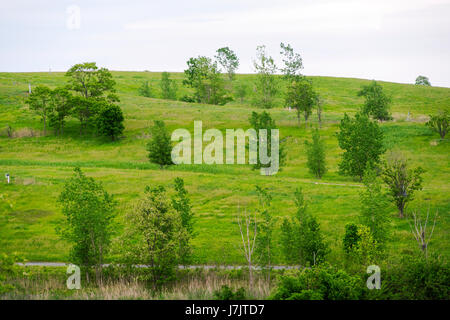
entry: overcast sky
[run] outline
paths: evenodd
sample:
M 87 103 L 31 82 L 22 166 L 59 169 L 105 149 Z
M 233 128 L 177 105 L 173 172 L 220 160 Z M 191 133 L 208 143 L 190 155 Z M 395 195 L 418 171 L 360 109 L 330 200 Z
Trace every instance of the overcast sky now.
M 269 54 L 279 61 L 279 42 L 289 43 L 303 58 L 305 75 L 318 75 L 354 77 L 408 83 L 413 83 L 418 74 L 428 76 L 432 85 L 450 87 L 450 0 L 376 0 L 366 1 L 276 0 L 251 0 L 127 1 L 42 1 L 0 0 L 0 71 L 65 71 L 72 65 L 80 62 L 95 61 L 100 66 L 118 70 L 184 71 L 188 57 L 202 55 L 213 56 L 217 48 L 228 46 L 235 51 L 240 59 L 239 73 L 253 73 L 252 61 L 257 45 L 265 44 Z M 77 14 L 78 8 L 80 13 L 78 21 Z

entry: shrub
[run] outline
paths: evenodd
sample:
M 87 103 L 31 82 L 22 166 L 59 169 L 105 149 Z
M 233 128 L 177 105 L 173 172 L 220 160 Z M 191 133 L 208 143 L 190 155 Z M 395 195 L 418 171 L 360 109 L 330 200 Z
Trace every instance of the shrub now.
M 244 300 L 246 299 L 245 295 L 245 291 L 242 287 L 234 291 L 229 287 L 227 285 L 223 285 L 220 290 L 215 290 L 214 295 L 215 300 Z

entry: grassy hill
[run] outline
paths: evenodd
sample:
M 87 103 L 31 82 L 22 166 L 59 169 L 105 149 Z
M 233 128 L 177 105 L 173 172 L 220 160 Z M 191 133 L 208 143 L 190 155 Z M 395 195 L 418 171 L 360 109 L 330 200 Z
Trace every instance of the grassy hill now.
M 328 174 L 321 180 L 316 179 L 307 171 L 304 139 L 310 139 L 311 128 L 298 127 L 295 112 L 281 108 L 282 92 L 279 97 L 280 107 L 269 110 L 280 129 L 281 137 L 287 137 L 287 164 L 277 175 L 270 177 L 262 176 L 247 165 L 191 165 L 175 166 L 162 170 L 148 162 L 145 146 L 148 139 L 148 129 L 154 119 L 163 119 L 170 131 L 180 127 L 193 131 L 193 120 L 203 120 L 203 129 L 249 128 L 248 119 L 254 108 L 246 100 L 242 104 L 237 100 L 224 106 L 216 106 L 140 97 L 137 91 L 143 80 L 149 80 L 156 97 L 160 97 L 159 86 L 160 73 L 142 72 L 113 72 L 126 120 L 124 138 L 115 142 L 91 135 L 79 137 L 77 120 L 70 120 L 63 136 L 39 136 L 43 124 L 24 103 L 28 90 L 28 82 L 33 85 L 44 84 L 52 87 L 64 85 L 66 81 L 63 73 L 0 73 L 0 184 L 0 252 L 20 252 L 29 260 L 54 261 L 67 261 L 68 245 L 57 237 L 54 226 L 62 216 L 57 200 L 65 179 L 71 175 L 74 166 L 80 166 L 87 174 L 102 182 L 107 191 L 114 194 L 119 203 L 119 225 L 132 202 L 142 194 L 146 185 L 173 184 L 174 177 L 182 177 L 191 196 L 197 220 L 195 228 L 198 234 L 194 242 L 195 263 L 243 263 L 244 259 L 239 250 L 240 237 L 235 217 L 238 204 L 251 208 L 257 204 L 255 185 L 270 187 L 273 197 L 273 213 L 279 223 L 283 217 L 294 214 L 293 191 L 301 186 L 309 202 L 309 211 L 316 215 L 332 249 L 331 259 L 337 261 L 342 255 L 341 243 L 345 225 L 358 217 L 360 184 L 337 173 L 341 153 L 335 135 L 338 123 L 345 112 L 352 114 L 358 110 L 364 100 L 355 93 L 370 80 L 324 77 L 312 77 L 315 86 L 324 100 L 324 122 L 321 134 L 327 146 Z M 395 121 L 381 124 L 388 149 L 404 152 L 413 166 L 421 165 L 425 170 L 424 188 L 410 205 L 409 209 L 417 208 L 439 210 L 440 216 L 430 247 L 430 251 L 438 251 L 448 258 L 450 254 L 449 237 L 450 146 L 447 140 L 442 141 L 424 125 L 430 113 L 450 108 L 450 89 L 381 82 L 393 100 L 392 113 Z M 392 207 L 393 227 L 394 231 L 389 246 L 389 251 L 393 257 L 417 249 L 407 221 L 398 219 L 396 210 Z M 180 84 L 184 74 L 175 73 L 171 76 L 178 81 L 179 97 L 190 92 Z M 236 81 L 251 83 L 255 75 L 238 75 Z M 7 138 L 3 129 L 8 125 L 14 127 L 15 138 Z M 275 248 L 275 263 L 283 263 L 279 248 Z M 11 174 L 13 184 L 7 185 L 2 176 L 7 172 Z M 313 114 L 310 126 L 315 127 L 318 122 Z M 408 111 L 412 117 L 410 121 L 405 121 Z

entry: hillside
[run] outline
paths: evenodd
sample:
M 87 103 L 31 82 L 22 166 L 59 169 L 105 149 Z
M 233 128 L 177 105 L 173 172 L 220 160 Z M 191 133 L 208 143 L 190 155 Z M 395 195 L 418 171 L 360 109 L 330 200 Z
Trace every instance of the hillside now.
M 235 217 L 238 205 L 252 207 L 257 203 L 255 185 L 270 187 L 273 198 L 273 214 L 277 219 L 294 214 L 292 192 L 301 186 L 309 202 L 309 211 L 316 215 L 333 250 L 331 259 L 339 260 L 345 224 L 356 220 L 358 215 L 360 183 L 337 173 L 341 153 L 335 135 L 338 123 L 345 112 L 353 114 L 363 104 L 363 99 L 355 94 L 368 80 L 326 77 L 312 77 L 315 87 L 324 100 L 324 122 L 321 132 L 327 146 L 328 175 L 318 181 L 307 171 L 304 140 L 311 137 L 311 128 L 297 127 L 296 113 L 279 107 L 269 111 L 279 127 L 281 136 L 287 138 L 287 165 L 274 177 L 261 176 L 248 165 L 193 165 L 174 166 L 164 170 L 148 162 L 145 146 L 148 138 L 148 129 L 154 119 L 164 120 L 170 131 L 180 127 L 193 131 L 193 120 L 203 120 L 203 129 L 249 128 L 248 118 L 255 109 L 246 99 L 241 105 L 238 100 L 223 106 L 216 106 L 140 97 L 137 90 L 143 80 L 148 80 L 158 98 L 160 73 L 142 72 L 113 72 L 126 120 L 124 138 L 115 142 L 90 135 L 79 137 L 77 120 L 70 120 L 64 136 L 38 136 L 43 124 L 24 103 L 29 85 L 45 84 L 52 87 L 64 85 L 66 80 L 63 73 L 0 73 L 0 212 L 0 252 L 19 252 L 32 261 L 63 261 L 67 259 L 68 245 L 57 237 L 54 226 L 62 216 L 57 200 L 65 179 L 71 175 L 74 166 L 80 166 L 86 174 L 101 181 L 107 191 L 115 195 L 120 207 L 119 224 L 130 206 L 143 192 L 146 185 L 172 184 L 175 177 L 182 177 L 191 196 L 196 216 L 195 263 L 243 263 L 244 259 L 238 248 L 240 237 Z M 430 113 L 450 108 L 450 89 L 381 82 L 387 93 L 392 96 L 394 121 L 381 124 L 388 149 L 403 152 L 410 160 L 413 166 L 421 166 L 427 171 L 424 175 L 424 188 L 410 205 L 410 210 L 415 208 L 439 210 L 440 215 L 430 248 L 449 257 L 450 192 L 450 146 L 447 140 L 442 141 L 424 125 Z M 418 249 L 406 221 L 397 219 L 396 208 L 392 209 L 394 231 L 389 250 L 393 255 Z M 181 85 L 183 73 L 173 73 L 172 77 L 178 80 L 179 97 L 190 91 Z M 15 138 L 8 138 L 3 130 L 9 124 L 16 132 Z M 236 81 L 250 83 L 255 75 L 238 75 Z M 7 171 L 11 174 L 13 184 L 7 185 L 2 177 Z M 279 248 L 274 262 L 283 263 Z M 317 126 L 317 118 L 313 114 L 310 126 Z M 412 118 L 406 122 L 408 111 Z

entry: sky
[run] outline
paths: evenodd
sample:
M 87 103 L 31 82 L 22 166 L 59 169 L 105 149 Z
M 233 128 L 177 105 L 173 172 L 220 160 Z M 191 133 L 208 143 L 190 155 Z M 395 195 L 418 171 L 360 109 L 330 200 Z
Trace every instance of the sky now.
M 427 76 L 433 86 L 450 87 L 450 0 L 330 0 L 326 1 L 320 0 L 247 0 L 132 1 L 101 0 L 87 1 L 44 0 L 26 1 L 18 0 L 10 1 L 0 0 L 0 72 L 64 71 L 76 63 L 96 61 L 97 65 L 112 70 L 160 71 L 181 72 L 186 68 L 186 61 L 191 57 L 202 55 L 213 57 L 218 48 L 227 46 L 236 52 L 240 60 L 239 73 L 254 73 L 253 64 L 257 45 L 266 45 L 267 51 L 281 67 L 280 42 L 291 45 L 303 58 L 303 74 L 361 78 L 406 83 L 413 83 L 418 75 Z

